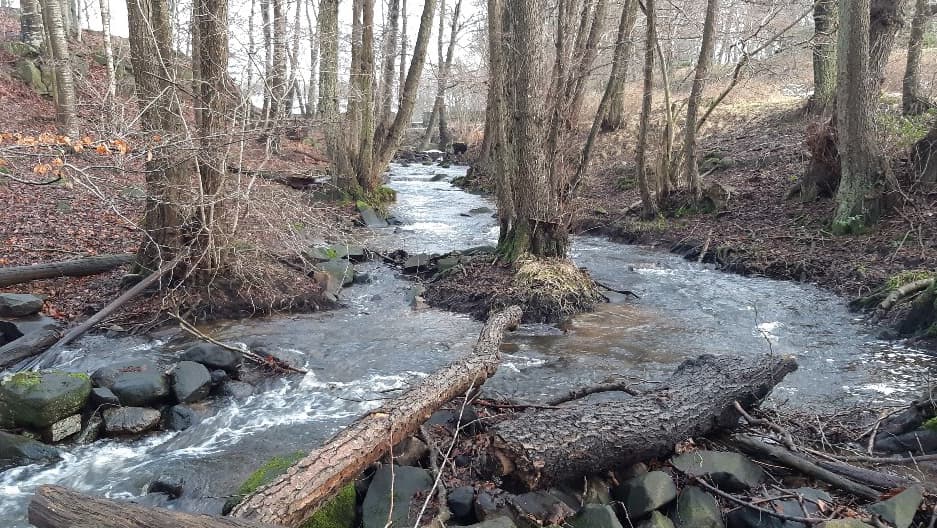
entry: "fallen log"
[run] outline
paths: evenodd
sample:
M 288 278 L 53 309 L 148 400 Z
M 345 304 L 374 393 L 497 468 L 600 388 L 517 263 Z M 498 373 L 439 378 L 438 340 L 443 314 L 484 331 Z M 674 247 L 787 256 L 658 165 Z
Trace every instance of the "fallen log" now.
M 934 278 L 928 278 L 909 283 L 897 288 L 882 301 L 879 306 L 879 310 L 886 312 L 904 299 L 916 293 L 931 287 L 934 283 Z
M 705 435 L 717 429 L 736 427 L 739 416 L 734 406 L 736 401 L 749 408 L 766 396 L 776 384 L 797 368 L 794 358 L 770 355 L 746 359 L 705 355 L 684 362 L 667 382 L 660 387 L 623 402 L 582 403 L 524 413 L 494 425 L 488 432 L 491 442 L 485 465 L 487 471 L 496 476 L 507 477 L 526 489 L 542 488 L 553 483 L 580 477 L 585 473 L 595 473 L 670 454 L 677 443 L 691 437 Z
M 493 315 L 484 327 L 471 355 L 451 364 L 429 377 L 388 404 L 363 416 L 291 467 L 281 478 L 259 489 L 232 510 L 232 516 L 287 526 L 298 526 L 345 485 L 378 460 L 395 445 L 415 433 L 430 415 L 444 404 L 474 388 L 481 386 L 496 371 L 501 359 L 500 346 L 504 331 L 520 323 L 522 311 L 515 306 Z
M 37 528 L 275 528 L 270 525 L 238 519 L 185 513 L 159 508 L 146 507 L 130 503 L 86 495 L 64 487 L 46 485 L 39 488 L 28 506 L 28 521 Z
M 130 254 L 122 255 L 101 255 L 65 261 L 38 264 L 34 265 L 4 267 L 0 268 L 0 287 L 5 287 L 29 281 L 67 276 L 84 276 L 102 273 L 132 262 L 135 257 Z

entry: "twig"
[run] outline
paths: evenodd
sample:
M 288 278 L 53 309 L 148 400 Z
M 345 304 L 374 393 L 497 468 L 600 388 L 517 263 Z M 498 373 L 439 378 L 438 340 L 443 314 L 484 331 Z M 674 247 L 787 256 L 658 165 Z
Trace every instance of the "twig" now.
M 610 383 L 602 383 L 570 390 L 568 393 L 558 396 L 546 401 L 546 405 L 551 406 L 556 406 L 594 394 L 606 392 L 623 392 L 630 395 L 635 396 L 642 394 L 641 392 L 631 387 L 630 384 L 623 382 L 612 382 Z
M 630 290 L 621 290 L 613 288 L 607 285 L 593 279 L 594 284 L 606 290 L 621 294 L 621 295 L 632 296 L 637 299 L 642 298 Z
M 779 518 L 783 520 L 813 525 L 827 521 L 829 519 L 792 516 L 763 508 L 725 492 L 710 484 L 700 477 L 693 478 L 695 483 L 720 496 L 734 503 L 758 512 L 764 514 Z
M 739 403 L 738 401 L 734 401 L 734 406 L 735 408 L 749 424 L 763 426 L 768 428 L 782 435 L 783 437 L 782 443 L 789 449 L 796 452 L 798 449 L 790 432 L 786 429 L 766 419 L 760 419 L 752 417 Z

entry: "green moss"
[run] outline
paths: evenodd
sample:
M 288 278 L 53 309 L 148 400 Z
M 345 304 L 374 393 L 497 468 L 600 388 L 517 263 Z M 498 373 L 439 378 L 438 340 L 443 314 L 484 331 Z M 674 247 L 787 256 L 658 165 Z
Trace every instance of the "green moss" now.
M 332 499 L 301 525 L 302 528 L 352 528 L 355 526 L 356 514 L 356 494 L 354 484 L 348 484 Z
M 935 275 L 933 272 L 925 270 L 911 270 L 899 273 L 889 278 L 886 283 L 888 290 L 894 290 L 907 284 L 921 280 L 933 278 Z
M 923 427 L 928 430 L 937 431 L 937 417 L 928 420 L 924 422 Z
M 12 385 L 24 388 L 28 388 L 38 386 L 42 378 L 39 372 L 20 372 L 13 375 L 7 382 Z
M 225 515 L 246 497 L 261 487 L 271 482 L 284 473 L 294 464 L 306 455 L 302 452 L 295 452 L 287 455 L 273 457 L 256 470 L 241 484 L 236 493 L 229 497 L 224 506 Z
M 860 215 L 849 217 L 843 220 L 837 220 L 832 223 L 831 230 L 835 236 L 858 235 L 865 233 L 867 231 L 867 227 L 864 218 Z

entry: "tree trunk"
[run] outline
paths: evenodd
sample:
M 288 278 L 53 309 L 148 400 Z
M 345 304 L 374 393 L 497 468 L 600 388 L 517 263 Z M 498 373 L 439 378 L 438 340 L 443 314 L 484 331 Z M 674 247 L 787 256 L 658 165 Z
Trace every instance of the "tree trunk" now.
M 636 162 L 635 166 L 637 181 L 643 204 L 643 216 L 649 219 L 658 215 L 658 202 L 649 184 L 648 165 L 647 160 L 648 140 L 653 99 L 653 75 L 655 56 L 654 42 L 656 41 L 656 16 L 654 0 L 647 0 L 646 7 L 646 25 L 644 77 L 642 104 L 635 158 Z
M 43 24 L 49 35 L 49 46 L 53 63 L 55 83 L 56 120 L 60 134 L 76 139 L 80 136 L 77 117 L 77 105 L 74 81 L 65 27 L 60 3 L 56 0 L 45 0 L 41 2 L 42 10 Z
M 44 32 L 41 9 L 39 0 L 20 0 L 21 7 L 20 28 L 21 32 L 20 37 L 23 42 L 32 46 L 38 50 L 42 48 L 44 38 L 43 36 Z
M 719 10 L 719 0 L 709 0 L 707 6 L 700 52 L 691 93 L 687 105 L 687 113 L 685 127 L 685 134 L 684 155 L 687 184 L 696 201 L 702 197 L 702 187 L 698 163 L 697 130 L 697 116 L 705 85 L 711 66 L 714 47 L 716 17 Z
M 267 128 L 271 118 L 272 96 L 272 78 L 274 67 L 274 58 L 273 31 L 270 12 L 271 8 L 270 0 L 260 0 L 259 4 L 261 16 L 265 58 L 263 82 L 264 93 L 263 104 L 263 127 Z
M 107 86 L 105 100 L 104 104 L 106 121 L 109 126 L 115 126 L 114 110 L 116 91 L 116 73 L 110 27 L 110 0 L 99 0 L 99 7 L 101 12 L 102 30 L 102 38 L 104 47 L 105 63 L 107 78 Z
M 389 124 L 391 118 L 394 92 L 393 88 L 396 69 L 398 27 L 400 12 L 400 0 L 390 0 L 385 28 L 382 38 L 382 66 L 379 119 L 381 123 Z
M 877 96 L 881 90 L 885 80 L 885 71 L 899 31 L 905 24 L 906 11 L 905 6 L 907 0 L 870 0 L 870 25 L 868 46 L 870 56 L 869 63 L 869 76 L 874 82 L 870 87 Z
M 420 144 L 420 149 L 427 149 L 438 126 L 438 142 L 440 149 L 444 150 L 451 141 L 451 136 L 448 128 L 447 111 L 445 97 L 448 81 L 448 76 L 453 60 L 458 31 L 458 23 L 461 7 L 461 0 L 457 0 L 453 13 L 451 23 L 451 31 L 448 46 L 445 46 L 445 0 L 440 3 L 438 35 L 438 55 L 439 61 L 437 71 L 437 90 L 430 118 Z
M 145 507 L 131 503 L 89 496 L 64 487 L 45 485 L 39 488 L 30 503 L 28 509 L 28 521 L 37 528 L 275 528 L 270 525 L 251 522 L 239 519 L 224 518 L 178 512 L 160 508 Z
M 100 255 L 66 261 L 22 266 L 0 267 L 0 287 L 5 287 L 30 281 L 68 276 L 87 276 L 106 272 L 134 261 L 132 255 Z
M 318 16 L 315 11 L 314 0 L 305 0 L 305 12 L 310 34 L 309 38 L 310 50 L 310 70 L 308 82 L 306 86 L 307 90 L 306 99 L 306 117 L 312 117 L 316 115 L 317 97 L 317 83 L 316 79 L 318 69 L 319 51 L 318 45 L 319 41 L 318 34 L 312 32 L 316 26 L 313 21 L 318 20 Z
M 630 24 L 624 28 L 626 33 L 622 36 L 620 24 L 619 36 L 614 53 L 613 62 L 621 62 L 620 74 L 614 78 L 611 88 L 611 97 L 608 110 L 601 123 L 601 130 L 609 132 L 621 129 L 625 123 L 625 114 L 624 101 L 628 67 L 633 53 L 634 45 L 632 35 L 637 16 L 638 6 L 636 2 L 623 4 L 623 10 L 630 9 L 632 13 L 627 14 Z M 625 20 L 626 13 L 622 13 L 622 20 Z
M 289 115 L 289 104 L 286 100 L 287 86 L 288 81 L 286 68 L 287 56 L 287 11 L 286 0 L 271 0 L 273 11 L 273 30 L 271 35 L 273 48 L 272 70 L 267 80 L 270 85 L 270 91 L 269 120 L 266 127 L 268 152 L 278 153 L 280 136 L 279 127 L 280 120 Z
M 810 100 L 809 105 L 811 112 L 822 115 L 831 110 L 836 90 L 836 47 L 838 19 L 837 14 L 837 0 L 816 0 L 814 10 L 814 25 L 813 60 L 814 92 Z
M 840 234 L 858 232 L 878 221 L 881 211 L 881 185 L 884 167 L 873 136 L 873 125 L 880 81 L 870 66 L 874 60 L 865 50 L 869 50 L 870 26 L 869 0 L 858 0 L 840 6 L 840 24 L 838 54 L 837 89 L 837 123 L 838 145 L 841 162 L 841 179 L 836 199 L 837 208 L 833 221 L 833 232 Z
M 289 79 L 287 83 L 288 90 L 284 100 L 285 110 L 285 115 L 288 116 L 292 114 L 294 101 L 296 101 L 302 110 L 305 105 L 302 100 L 304 96 L 299 88 L 299 51 L 301 31 L 302 0 L 296 0 L 293 29 L 293 40 L 289 55 Z
M 912 149 L 912 165 L 918 180 L 925 184 L 931 185 L 937 182 L 937 125 L 935 125 L 927 136 L 920 140 Z
M 471 355 L 449 365 L 400 396 L 390 404 L 361 417 L 297 463 L 281 477 L 270 484 L 259 489 L 234 508 L 231 515 L 241 518 L 287 526 L 299 526 L 348 482 L 355 478 L 372 463 L 378 460 L 393 446 L 414 433 L 427 418 L 442 405 L 474 388 L 478 388 L 495 373 L 501 360 L 500 346 L 504 332 L 520 324 L 521 310 L 517 307 L 512 307 L 491 317 L 483 329 Z
M 930 13 L 930 8 L 926 0 L 917 0 L 915 12 L 912 21 L 908 47 L 906 67 L 902 85 L 902 106 L 904 115 L 919 115 L 926 111 L 933 106 L 921 93 L 920 78 L 920 67 L 924 38 Z
M 576 403 L 556 409 L 539 410 L 522 414 L 494 425 L 487 433 L 491 440 L 490 467 L 496 475 L 506 476 L 527 489 L 536 489 L 581 477 L 587 473 L 598 473 L 671 454 L 675 445 L 689 438 L 702 436 L 719 429 L 736 427 L 739 417 L 734 407 L 735 401 L 749 409 L 761 400 L 788 374 L 798 367 L 791 356 L 768 355 L 741 360 L 738 356 L 704 356 L 684 362 L 660 388 L 622 402 Z
M 323 119 L 333 121 L 338 111 L 338 15 L 339 0 L 319 0 L 318 30 L 319 48 L 320 55 L 318 116 Z
M 403 88 L 406 81 L 407 72 L 406 65 L 408 53 L 408 42 L 407 25 L 408 17 L 406 0 L 401 0 L 400 23 L 401 32 L 400 37 L 399 77 L 398 86 L 398 108 L 403 104 Z

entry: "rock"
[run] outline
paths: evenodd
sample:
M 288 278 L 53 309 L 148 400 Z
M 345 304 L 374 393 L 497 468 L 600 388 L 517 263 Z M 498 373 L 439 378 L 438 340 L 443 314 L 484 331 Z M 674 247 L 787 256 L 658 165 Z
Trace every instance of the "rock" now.
M 167 400 L 170 395 L 170 388 L 165 375 L 159 372 L 126 372 L 119 375 L 110 389 L 118 398 L 122 405 L 143 407 L 144 406 L 157 405 Z
M 147 493 L 163 493 L 167 495 L 172 499 L 177 499 L 182 495 L 184 487 L 184 481 L 181 477 L 171 476 L 166 477 L 161 477 L 148 485 Z
M 40 95 L 49 95 L 50 91 L 49 87 L 43 79 L 42 72 L 38 65 L 34 61 L 27 58 L 19 58 L 15 64 L 15 74 L 17 78 L 21 80 Z
M 372 276 L 368 273 L 356 273 L 352 284 L 359 284 L 357 285 L 365 284 L 369 284 L 373 282 Z
M 182 431 L 187 429 L 198 422 L 198 415 L 192 409 L 185 405 L 179 404 L 168 408 L 165 412 L 163 417 L 165 429 L 173 431 Z
M 103 428 L 103 420 L 99 413 L 95 412 L 87 421 L 75 440 L 75 444 L 84 445 L 92 443 L 98 439 Z
M 42 429 L 80 411 L 87 401 L 91 391 L 91 379 L 83 373 L 71 373 L 52 371 L 20 372 L 0 382 L 0 424 L 8 423 Z
M 633 478 L 623 483 L 614 489 L 612 496 L 617 500 L 621 501 L 630 519 L 639 519 L 653 511 L 662 508 L 677 498 L 677 489 L 671 477 L 666 473 L 659 471 L 653 471 Z
M 796 500 L 781 500 L 766 502 L 758 505 L 763 508 L 774 510 L 790 516 L 802 517 L 806 514 L 812 516 L 819 512 L 819 508 L 815 501 L 823 501 L 832 505 L 832 497 L 824 491 L 811 488 L 799 488 L 793 491 L 809 500 L 800 501 Z M 749 508 L 734 508 L 727 514 L 726 521 L 728 528 L 806 528 L 803 523 L 785 520 L 758 512 Z
M 929 429 L 918 429 L 903 434 L 881 438 L 877 439 L 874 447 L 876 451 L 892 454 L 905 454 L 909 451 L 919 455 L 923 449 L 923 453 L 933 453 L 937 452 L 937 431 Z
M 254 394 L 254 387 L 250 384 L 245 382 L 230 380 L 222 384 L 220 394 L 225 397 L 230 397 L 238 400 L 245 399 Z
M 339 493 L 316 511 L 311 518 L 303 523 L 303 528 L 356 528 L 356 513 L 357 497 L 354 485 L 346 485 Z
M 393 449 L 393 459 L 394 463 L 404 466 L 418 466 L 421 461 L 424 460 L 429 453 L 429 448 L 423 441 L 418 438 L 411 436 L 398 443 Z
M 424 254 L 415 254 L 409 256 L 403 264 L 403 269 L 404 273 L 416 273 L 420 271 L 427 271 L 431 256 Z
M 32 315 L 38 313 L 42 308 L 43 304 L 43 300 L 37 296 L 26 294 L 4 293 L 0 293 L 0 317 L 22 317 Z
M 36 58 L 40 57 L 40 49 L 26 42 L 14 40 L 4 44 L 4 48 L 9 52 L 16 57 Z
M 466 522 L 470 522 L 474 516 L 474 507 L 475 489 L 471 486 L 463 486 L 451 490 L 447 495 L 447 504 L 452 514 L 457 521 Z
M 838 520 L 829 521 L 818 525 L 818 528 L 873 528 L 872 526 L 857 519 L 836 519 Z
M 469 214 L 473 215 L 488 214 L 492 213 L 493 212 L 491 208 L 487 207 L 480 207 L 476 208 L 473 208 L 469 210 Z
M 56 443 L 80 432 L 82 427 L 81 414 L 75 414 L 52 424 L 41 431 L 42 440 L 46 443 Z
M 471 457 L 467 455 L 463 454 L 458 454 L 454 459 L 455 466 L 461 468 L 468 467 L 471 463 Z
M 580 511 L 568 524 L 573 528 L 622 528 L 622 525 L 619 521 L 614 511 L 610 506 L 591 504 L 587 504 Z
M 172 389 L 177 401 L 181 403 L 191 403 L 199 401 L 206 398 L 210 391 L 212 379 L 210 373 L 206 367 L 200 363 L 189 361 L 182 361 L 176 365 L 170 373 Z
M 540 525 L 549 524 L 561 524 L 567 519 L 575 515 L 578 505 L 571 505 L 553 494 L 546 491 L 534 491 L 515 496 L 510 499 L 513 505 L 524 517 L 534 520 Z
M 181 360 L 192 361 L 203 364 L 210 370 L 214 370 L 218 369 L 223 370 L 231 376 L 236 377 L 237 372 L 242 363 L 242 356 L 240 352 L 234 351 L 214 344 L 206 343 L 199 343 L 185 350 L 181 356 Z
M 674 528 L 673 520 L 672 521 L 660 512 L 655 511 L 651 514 L 650 518 L 638 524 L 637 528 Z
M 913 486 L 908 488 L 904 491 L 887 500 L 875 503 L 866 507 L 868 511 L 879 516 L 886 521 L 898 528 L 907 528 L 911 525 L 923 499 L 921 488 Z
M 765 477 L 763 470 L 757 465 L 742 455 L 737 453 L 700 450 L 686 453 L 673 458 L 670 462 L 678 470 L 691 477 L 709 476 L 720 489 L 730 492 L 739 492 L 748 490 L 761 484 Z
M 506 516 L 500 516 L 475 524 L 469 525 L 465 528 L 517 528 L 517 527 L 513 520 Z
M 0 431 L 0 471 L 16 466 L 38 463 L 51 462 L 60 459 L 60 451 L 55 448 L 25 437 Z
M 376 472 L 364 500 L 362 507 L 363 528 L 398 528 L 413 526 L 413 522 L 409 518 L 410 502 L 414 495 L 428 491 L 432 486 L 433 480 L 429 473 L 420 468 L 405 466 L 397 466 L 383 465 Z M 393 479 L 393 489 L 390 487 Z M 391 513 L 391 502 L 393 506 Z
M 451 433 L 455 431 L 457 427 L 465 431 L 469 434 L 473 434 L 477 429 L 477 425 L 478 417 L 477 413 L 472 405 L 466 405 L 463 410 L 461 407 L 454 410 L 440 410 L 433 413 L 424 425 L 429 428 L 436 426 L 441 426 Z
M 439 182 L 445 180 L 447 176 L 445 173 L 437 173 L 429 180 L 432 182 Z
M 359 202 L 358 205 L 358 211 L 362 221 L 366 227 L 373 228 L 381 228 L 388 227 L 389 223 L 371 207 Z
M 223 370 L 218 369 L 210 371 L 211 382 L 212 386 L 216 386 L 228 380 L 229 378 L 228 374 Z
M 153 409 L 138 407 L 121 407 L 107 409 L 102 412 L 102 415 L 106 432 L 111 435 L 133 435 L 142 433 L 155 428 L 159 423 L 161 415 L 159 411 Z
M 135 360 L 120 362 L 98 369 L 91 375 L 91 379 L 95 386 L 105 388 L 111 388 L 119 375 L 130 372 L 158 372 L 162 370 L 154 363 L 146 360 Z
M 726 209 L 730 200 L 736 192 L 734 188 L 719 182 L 713 181 L 704 191 L 703 202 L 708 203 L 712 210 L 718 211 L 722 211 Z
M 476 498 L 474 508 L 476 518 L 483 521 L 496 518 L 500 515 L 502 510 L 495 498 L 490 493 L 483 491 L 479 491 Z
M 333 281 L 334 279 L 334 284 L 340 287 L 346 287 L 351 285 L 354 281 L 356 273 L 353 265 L 348 261 L 337 259 L 318 264 L 318 268 L 328 274 Z
M 120 404 L 119 398 L 108 388 L 100 387 L 94 387 L 91 392 L 91 402 L 94 407 L 109 406 L 119 406 Z
M 678 497 L 673 517 L 674 523 L 677 528 L 724 528 L 721 510 L 714 496 L 694 486 L 687 486 Z

